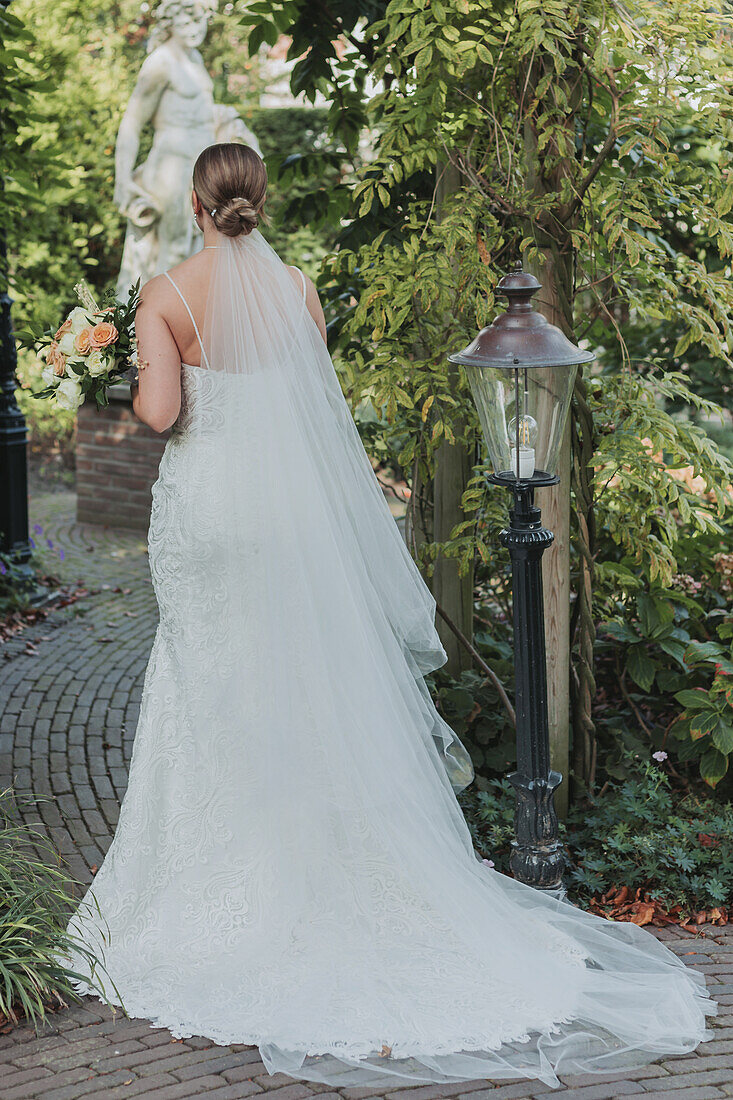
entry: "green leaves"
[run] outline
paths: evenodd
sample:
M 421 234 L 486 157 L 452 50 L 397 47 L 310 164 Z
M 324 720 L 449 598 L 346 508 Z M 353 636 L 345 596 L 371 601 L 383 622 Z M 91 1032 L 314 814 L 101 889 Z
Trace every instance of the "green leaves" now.
M 684 707 L 689 710 L 706 710 L 709 705 L 707 693 L 703 688 L 692 690 L 685 690 L 675 693 L 675 699 Z
M 708 785 L 715 788 L 720 781 L 726 774 L 728 767 L 728 760 L 727 755 L 715 748 L 711 748 L 705 753 L 700 762 L 700 772 L 703 778 Z
M 701 753 L 700 772 L 704 780 L 713 787 L 726 775 L 733 745 L 733 648 L 729 634 L 730 619 L 718 617 L 716 621 L 718 640 L 692 641 L 685 651 L 685 661 L 688 667 L 707 674 L 708 686 L 692 690 L 685 689 L 675 693 L 675 699 L 684 708 L 677 726 L 688 731 L 691 741 L 698 743 Z
M 626 667 L 633 680 L 646 691 L 650 690 L 654 682 L 656 669 L 654 663 L 647 653 L 644 644 L 640 644 L 631 647 L 628 651 L 626 659 Z
M 597 497 L 601 500 L 597 515 L 614 540 L 647 574 L 650 580 L 668 584 L 676 569 L 676 548 L 683 530 L 680 520 L 691 530 L 720 529 L 719 518 L 731 504 L 727 486 L 733 481 L 733 466 L 701 428 L 669 413 L 659 399 L 698 406 L 710 416 L 716 407 L 693 393 L 680 373 L 655 371 L 642 375 L 626 371 L 601 379 L 591 394 L 591 407 L 599 422 L 614 426 L 600 435 L 593 460 Z M 703 479 L 704 494 L 695 479 Z
M 562 837 L 571 862 L 567 873 L 572 898 L 587 903 L 623 886 L 631 901 L 640 890 L 672 909 L 679 907 L 681 917 L 720 905 L 733 906 L 733 808 L 703 795 L 683 796 L 673 788 L 663 770 L 651 761 L 626 754 L 626 778 L 610 781 L 594 804 L 583 802 L 572 808 Z M 509 784 L 495 781 L 480 795 L 463 794 L 461 800 L 477 851 L 502 869 L 507 866 L 512 836 L 514 793 Z

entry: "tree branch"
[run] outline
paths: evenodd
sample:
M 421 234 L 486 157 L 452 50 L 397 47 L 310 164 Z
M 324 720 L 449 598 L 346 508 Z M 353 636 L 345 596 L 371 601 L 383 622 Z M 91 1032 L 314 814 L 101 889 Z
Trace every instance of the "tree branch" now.
M 580 181 L 575 196 L 564 216 L 569 218 L 577 211 L 581 204 L 585 195 L 613 149 L 618 135 L 618 129 L 620 105 L 620 95 L 613 81 L 609 90 L 612 105 L 609 129 L 602 147 L 595 158 L 584 179 Z
M 484 660 L 472 644 L 452 621 L 440 605 L 436 604 L 437 613 L 443 620 L 469 654 L 494 685 L 500 697 L 513 726 L 516 727 L 516 714 L 513 706 L 502 683 L 493 671 Z

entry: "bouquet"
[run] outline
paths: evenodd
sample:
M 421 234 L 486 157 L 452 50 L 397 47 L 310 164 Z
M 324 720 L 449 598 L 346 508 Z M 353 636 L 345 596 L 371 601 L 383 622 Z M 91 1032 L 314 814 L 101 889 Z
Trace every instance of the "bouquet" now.
M 98 408 L 109 405 L 108 392 L 110 386 L 122 379 L 137 362 L 137 345 L 134 333 L 134 318 L 139 299 L 140 280 L 130 289 L 127 303 L 120 303 L 111 291 L 106 292 L 103 307 L 98 306 L 88 285 L 83 281 L 75 286 L 81 305 L 73 309 L 57 330 L 49 329 L 38 335 L 33 333 L 34 343 L 42 349 L 41 354 L 45 360 L 42 376 L 45 387 L 32 395 L 36 398 L 54 398 L 61 408 L 76 409 L 88 399 L 94 399 Z

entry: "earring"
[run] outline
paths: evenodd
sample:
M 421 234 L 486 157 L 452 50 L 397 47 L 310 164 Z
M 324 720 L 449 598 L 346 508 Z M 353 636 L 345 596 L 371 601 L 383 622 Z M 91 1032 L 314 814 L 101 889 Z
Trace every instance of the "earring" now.
M 197 227 L 199 227 L 198 218 L 198 216 L 195 212 L 193 215 L 193 219 L 194 223 Z

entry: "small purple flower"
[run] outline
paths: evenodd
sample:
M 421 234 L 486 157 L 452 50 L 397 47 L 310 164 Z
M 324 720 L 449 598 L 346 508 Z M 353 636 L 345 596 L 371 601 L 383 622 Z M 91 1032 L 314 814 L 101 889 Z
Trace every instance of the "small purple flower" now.
M 36 548 L 36 544 L 32 536 L 29 540 L 30 547 L 35 550 Z
M 47 537 L 46 542 L 46 543 L 49 549 L 53 549 L 54 545 L 51 539 Z
M 8 571 L 7 567 L 4 561 L 0 560 L 0 575 L 6 575 Z
M 667 759 L 668 759 L 668 754 L 661 750 L 652 753 L 652 758 L 658 762 L 661 763 Z
M 65 558 L 65 554 L 64 550 L 60 548 L 58 551 L 59 560 L 64 562 Z
M 43 528 L 40 524 L 36 523 L 35 525 L 34 523 L 33 529 L 36 534 L 40 536 L 43 532 Z
M 495 867 L 494 861 L 485 858 L 481 861 L 486 865 L 491 869 L 494 869 Z

